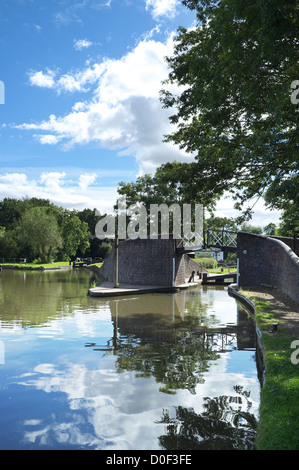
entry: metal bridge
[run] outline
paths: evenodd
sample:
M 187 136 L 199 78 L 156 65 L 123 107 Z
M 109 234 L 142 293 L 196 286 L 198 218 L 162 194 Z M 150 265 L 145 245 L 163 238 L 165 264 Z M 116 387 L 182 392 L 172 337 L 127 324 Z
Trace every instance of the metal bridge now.
M 201 234 L 193 232 L 189 232 L 182 237 L 181 238 L 177 247 L 177 251 L 180 253 L 186 253 L 194 251 L 202 251 L 208 248 L 214 248 L 218 249 L 222 251 L 231 252 L 237 252 L 237 232 L 226 230 L 213 230 L 209 229 Z
M 178 253 L 185 253 L 197 251 L 202 251 L 208 248 L 214 248 L 218 249 L 222 251 L 231 252 L 237 252 L 237 234 L 238 232 L 226 230 L 214 230 L 210 229 L 205 232 L 200 233 L 194 232 L 190 232 L 186 233 L 183 237 L 176 234 L 175 238 L 179 240 L 179 242 L 176 249 Z M 98 237 L 95 235 L 91 235 L 86 238 L 92 239 Z

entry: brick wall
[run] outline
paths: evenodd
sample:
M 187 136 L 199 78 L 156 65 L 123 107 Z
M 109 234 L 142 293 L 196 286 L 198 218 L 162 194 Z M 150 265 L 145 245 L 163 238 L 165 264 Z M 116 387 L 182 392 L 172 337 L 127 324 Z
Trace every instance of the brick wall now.
M 124 283 L 145 285 L 173 286 L 173 277 L 175 286 L 185 283 L 186 279 L 190 277 L 193 271 L 198 272 L 207 272 L 187 255 L 180 255 L 175 252 L 178 241 L 171 238 L 167 239 L 160 239 L 145 239 L 127 240 L 119 243 L 118 257 L 119 261 L 118 266 L 118 279 L 119 283 Z M 114 248 L 98 272 L 101 279 L 113 282 L 114 278 Z M 175 259 L 175 265 L 172 263 Z
M 299 257 L 299 239 L 298 239 L 294 241 L 294 239 L 289 237 L 282 237 L 272 236 L 269 238 L 271 238 L 282 241 L 283 242 L 294 251 L 297 256 Z
M 266 285 L 273 286 L 286 294 L 295 301 L 299 303 L 299 259 L 289 246 L 280 239 L 241 232 L 238 232 L 238 239 L 239 278 L 239 287 L 252 287 Z
M 197 280 L 202 278 L 202 272 L 209 272 L 198 263 L 189 256 L 185 254 L 183 255 L 176 255 L 175 274 L 175 285 L 180 285 L 185 283 L 187 279 L 189 279 L 193 272 L 195 272 L 194 280 L 198 281 Z

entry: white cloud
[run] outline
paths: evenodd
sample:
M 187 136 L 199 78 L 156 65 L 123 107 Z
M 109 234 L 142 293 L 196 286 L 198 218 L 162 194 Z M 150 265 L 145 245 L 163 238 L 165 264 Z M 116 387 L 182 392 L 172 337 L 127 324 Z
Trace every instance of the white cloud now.
M 162 108 L 159 98 L 159 92 L 162 87 L 162 81 L 168 76 L 168 71 L 165 56 L 172 54 L 173 46 L 173 39 L 171 35 L 165 43 L 152 40 L 149 36 L 137 44 L 135 48 L 119 59 L 107 59 L 81 70 L 56 77 L 53 87 L 60 93 L 65 92 L 86 91 L 92 87 L 92 94 L 88 100 L 76 102 L 69 113 L 64 116 L 51 115 L 48 119 L 36 124 L 25 123 L 17 127 L 28 130 L 41 131 L 47 134 L 38 133 L 41 144 L 53 144 L 60 142 L 64 149 L 69 149 L 76 144 L 87 144 L 91 142 L 99 143 L 101 147 L 116 150 L 123 155 L 134 155 L 142 173 L 154 171 L 157 166 L 175 159 L 181 161 L 191 161 L 192 157 L 172 145 L 163 143 L 163 138 L 171 129 L 168 118 L 170 111 Z
M 34 86 L 49 88 L 54 88 L 55 84 L 55 79 L 54 81 L 55 76 L 55 72 L 48 69 L 45 73 L 42 71 L 34 72 L 30 72 L 29 75 L 30 84 Z
M 57 189 L 59 189 L 61 184 L 63 183 L 62 181 L 65 177 L 66 176 L 65 172 L 43 172 L 40 179 L 41 183 L 50 188 Z
M 172 18 L 176 15 L 176 9 L 179 4 L 179 0 L 146 0 L 146 10 L 150 10 L 153 17 L 156 19 L 160 17 L 164 16 Z
M 117 175 L 117 170 L 105 170 L 98 168 L 93 173 L 88 173 L 82 169 L 74 169 L 66 174 L 64 171 L 42 171 L 35 168 L 35 174 L 27 174 L 24 172 L 17 173 L 11 170 L 0 175 L 0 200 L 7 197 L 21 199 L 26 196 L 47 199 L 60 206 L 72 209 L 82 210 L 86 208 L 92 209 L 97 208 L 102 214 L 113 211 L 113 206 L 116 202 L 118 198 L 117 187 L 114 186 L 100 185 L 97 180 L 99 174 L 102 181 L 111 177 L 118 177 L 119 181 L 125 178 L 131 177 L 131 175 L 121 171 Z M 263 227 L 272 222 L 278 225 L 280 216 L 280 212 L 267 210 L 261 199 L 254 207 L 254 214 L 250 224 L 257 226 Z M 230 197 L 226 194 L 226 198 L 222 198 L 218 203 L 215 213 L 216 216 L 222 217 L 235 218 L 241 213 L 233 208 L 234 203 Z M 153 169 L 148 161 L 144 166 L 149 172 Z
M 18 186 L 20 185 L 24 185 L 28 184 L 26 174 L 22 173 L 7 173 L 4 175 L 0 175 L 0 184 L 5 184 L 10 185 L 10 184 Z
M 42 71 L 30 72 L 29 75 L 30 84 L 33 86 L 55 89 L 58 94 L 65 92 L 86 92 L 90 89 L 85 87 L 87 85 L 91 85 L 99 81 L 100 78 L 105 69 L 105 65 L 95 64 L 81 71 L 77 71 L 72 73 L 67 73 L 62 75 L 56 79 L 54 78 L 58 75 L 58 71 L 55 71 L 48 69 L 44 72 Z
M 34 135 L 35 138 L 40 141 L 41 144 L 56 145 L 59 141 L 60 140 L 59 137 L 52 135 Z
M 255 204 L 253 210 L 254 211 L 253 216 L 249 223 L 250 224 L 255 226 L 264 227 L 268 224 L 271 223 L 279 224 L 279 220 L 281 215 L 281 211 L 274 210 L 270 211 L 266 206 L 263 199 L 259 199 Z M 215 216 L 231 218 L 235 218 L 241 215 L 241 212 L 233 208 L 235 201 L 233 201 L 229 194 L 225 194 L 223 198 L 221 198 L 217 204 L 217 207 L 215 212 Z
M 91 173 L 93 174 L 84 174 L 80 175 L 79 180 L 79 186 L 81 189 L 86 190 L 88 186 L 95 182 L 97 175 L 96 173 Z
M 22 172 L 18 173 L 14 172 L 0 174 L 0 200 L 7 198 L 12 198 L 21 199 L 26 196 L 39 198 L 48 199 L 56 205 L 72 209 L 82 210 L 86 208 L 92 209 L 96 208 L 103 214 L 107 212 L 111 212 L 117 199 L 117 188 L 108 186 L 91 186 L 95 181 L 98 173 L 105 175 L 105 170 L 100 170 L 95 173 L 88 174 L 83 172 L 81 173 L 67 174 L 62 171 L 42 171 L 34 176 L 30 176 Z
M 74 48 L 77 50 L 82 51 L 80 50 L 85 49 L 90 47 L 94 44 L 92 42 L 86 39 L 76 40 L 75 38 L 74 43 Z

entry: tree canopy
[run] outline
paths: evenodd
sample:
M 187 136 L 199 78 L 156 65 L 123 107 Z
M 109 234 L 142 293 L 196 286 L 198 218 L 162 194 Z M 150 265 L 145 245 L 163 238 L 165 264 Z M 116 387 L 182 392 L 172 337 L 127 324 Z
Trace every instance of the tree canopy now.
M 57 221 L 54 215 L 47 213 L 47 208 L 43 207 L 34 207 L 24 212 L 18 224 L 17 236 L 20 246 L 24 249 L 29 248 L 31 256 L 34 258 L 40 258 L 42 262 L 46 262 L 52 259 L 59 249 L 63 247 L 63 239 L 60 233 Z
M 228 190 L 235 199 L 238 208 L 258 197 L 263 197 L 270 207 L 285 210 L 292 204 L 294 210 L 299 213 L 299 168 L 297 126 L 298 108 L 291 99 L 292 83 L 299 77 L 298 60 L 298 3 L 294 0 L 253 0 L 249 2 L 241 0 L 183 0 L 184 5 L 197 11 L 197 25 L 189 30 L 181 27 L 176 38 L 173 56 L 167 58 L 170 72 L 161 95 L 163 106 L 174 111 L 170 119 L 175 131 L 165 137 L 165 141 L 171 142 L 195 156 L 194 164 L 182 165 L 185 185 L 191 197 L 195 198 L 199 187 L 208 195 L 219 195 Z M 182 92 L 168 91 L 173 84 Z M 180 181 L 180 172 L 177 166 L 175 178 Z M 195 180 L 201 184 L 192 184 Z
M 15 257 L 27 258 L 31 260 L 40 258 L 42 262 L 54 259 L 63 261 L 72 258 L 86 254 L 90 248 L 89 240 L 87 237 L 90 233 L 88 224 L 83 220 L 81 220 L 77 211 L 59 207 L 47 200 L 34 198 L 26 198 L 22 200 L 18 200 L 13 198 L 6 198 L 0 202 L 0 256 L 8 258 Z

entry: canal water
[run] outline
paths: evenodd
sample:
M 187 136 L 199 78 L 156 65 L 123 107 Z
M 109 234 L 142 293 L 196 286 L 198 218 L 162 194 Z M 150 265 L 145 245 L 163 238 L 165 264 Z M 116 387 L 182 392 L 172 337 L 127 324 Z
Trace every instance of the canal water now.
M 0 276 L 0 449 L 78 449 L 129 450 L 254 449 L 255 432 L 258 415 L 260 389 L 255 358 L 255 326 L 245 310 L 227 292 L 225 287 L 196 287 L 176 293 L 151 294 L 107 299 L 90 298 L 87 294 L 93 275 L 86 269 L 40 272 L 3 270 Z

